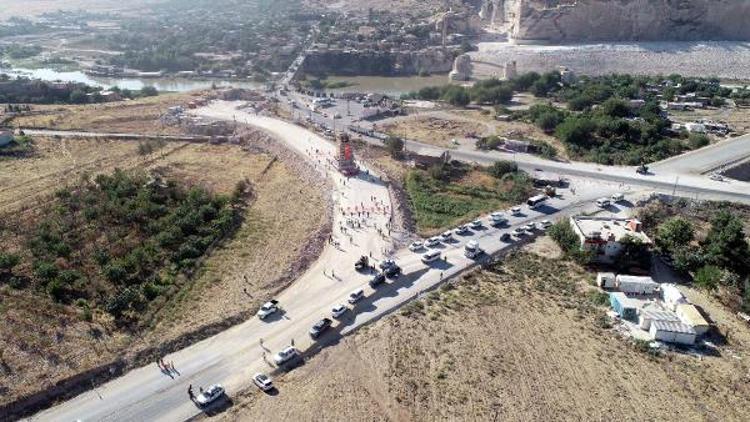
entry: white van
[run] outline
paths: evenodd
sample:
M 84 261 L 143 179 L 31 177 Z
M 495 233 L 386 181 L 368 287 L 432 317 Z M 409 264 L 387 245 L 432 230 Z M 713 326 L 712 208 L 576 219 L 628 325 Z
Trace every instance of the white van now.
M 427 264 L 437 260 L 441 258 L 441 252 L 438 250 L 433 250 L 424 254 L 421 259 L 423 263 Z
M 616 203 L 619 202 L 624 201 L 625 198 L 623 193 L 618 193 L 620 192 L 616 193 L 611 196 L 611 200 Z
M 361 288 L 350 293 L 350 294 L 347 300 L 350 304 L 354 304 L 360 300 L 364 297 L 364 290 Z
M 596 200 L 596 205 L 601 208 L 608 208 L 611 204 L 611 203 L 610 199 L 606 198 L 600 198 Z
M 473 259 L 477 257 L 482 254 L 482 250 L 479 246 L 478 241 L 473 240 L 466 243 L 464 250 L 464 255 L 468 258 Z

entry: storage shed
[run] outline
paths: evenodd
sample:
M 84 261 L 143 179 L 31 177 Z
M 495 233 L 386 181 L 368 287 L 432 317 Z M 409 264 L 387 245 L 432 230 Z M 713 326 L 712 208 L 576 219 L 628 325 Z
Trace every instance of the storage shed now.
M 631 320 L 637 320 L 637 307 L 633 300 L 629 299 L 624 293 L 618 292 L 614 292 L 609 294 L 610 302 L 612 308 L 621 318 Z
M 652 321 L 649 331 L 654 340 L 671 343 L 674 343 L 686 345 L 694 345 L 697 333 L 689 326 L 680 322 Z
M 641 329 L 648 331 L 654 321 L 673 322 L 681 322 L 680 318 L 676 314 L 672 312 L 661 310 L 646 309 L 640 311 L 639 318 L 639 325 Z
M 610 272 L 604 273 L 597 273 L 597 279 L 596 281 L 598 286 L 605 289 L 610 288 L 615 288 L 615 278 L 616 280 L 615 274 Z
M 677 287 L 676 285 L 672 284 L 662 284 L 660 287 L 661 292 L 661 296 L 664 302 L 669 309 L 675 311 L 678 304 L 688 303 L 687 299 L 684 296 Z
M 617 288 L 624 293 L 641 294 L 652 294 L 658 288 L 659 284 L 653 281 L 652 277 L 642 276 L 618 275 L 617 274 L 616 281 Z
M 695 306 L 691 304 L 684 303 L 676 305 L 676 313 L 683 323 L 693 328 L 698 336 L 705 334 L 710 328 L 709 324 Z

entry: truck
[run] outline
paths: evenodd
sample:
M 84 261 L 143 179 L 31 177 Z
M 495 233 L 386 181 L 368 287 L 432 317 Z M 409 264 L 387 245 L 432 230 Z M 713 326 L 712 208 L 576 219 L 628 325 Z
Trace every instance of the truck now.
M 464 255 L 468 258 L 475 259 L 481 255 L 483 251 L 479 246 L 478 242 L 474 240 L 467 242 L 464 248 Z

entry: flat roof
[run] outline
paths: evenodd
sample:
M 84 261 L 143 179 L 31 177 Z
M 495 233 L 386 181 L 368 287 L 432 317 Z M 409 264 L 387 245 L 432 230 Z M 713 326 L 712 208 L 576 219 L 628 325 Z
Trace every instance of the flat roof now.
M 666 321 L 658 320 L 652 321 L 652 327 L 656 328 L 657 330 L 682 334 L 690 334 L 695 335 L 696 333 L 694 329 L 690 326 L 680 322 Z
M 708 326 L 709 324 L 693 304 L 678 304 L 676 307 L 677 311 L 681 314 L 685 321 L 685 322 L 694 327 L 697 326 Z
M 577 216 L 572 218 L 573 222 L 584 236 L 590 236 L 598 232 L 603 240 L 610 239 L 610 235 L 614 235 L 614 241 L 618 241 L 628 235 L 640 240 L 645 243 L 651 243 L 651 241 L 643 231 L 635 231 L 628 227 L 628 223 L 636 219 L 628 218 L 611 218 L 599 217 Z

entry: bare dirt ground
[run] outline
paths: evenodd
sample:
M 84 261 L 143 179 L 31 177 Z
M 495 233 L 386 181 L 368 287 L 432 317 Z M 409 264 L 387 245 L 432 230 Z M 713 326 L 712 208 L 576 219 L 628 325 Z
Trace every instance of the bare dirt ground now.
M 41 388 L 61 379 L 108 362 L 121 355 L 166 342 L 249 309 L 262 298 L 281 286 L 280 277 L 287 274 L 299 257 L 302 248 L 323 224 L 326 202 L 316 186 L 301 178 L 301 173 L 286 163 L 266 154 L 246 151 L 237 145 L 221 145 L 170 143 L 147 157 L 137 154 L 137 142 L 79 139 L 54 140 L 37 138 L 35 157 L 0 161 L 0 219 L 25 209 L 29 212 L 46 201 L 59 186 L 75 180 L 83 174 L 109 173 L 116 168 L 128 169 L 137 168 L 159 169 L 168 176 L 192 184 L 199 184 L 219 193 L 230 193 L 241 179 L 252 183 L 253 199 L 244 216 L 244 222 L 233 238 L 206 258 L 202 271 L 168 302 L 159 304 L 150 319 L 151 329 L 132 334 L 114 327 L 107 315 L 94 313 L 92 322 L 84 322 L 78 309 L 55 304 L 42 292 L 0 285 L 0 344 L 0 393 L 4 402 Z
M 721 347 L 721 356 L 700 358 L 676 353 L 654 358 L 618 337 L 602 323 L 604 308 L 594 305 L 587 293 L 593 276 L 568 263 L 521 253 L 506 259 L 506 263 L 493 270 L 469 274 L 453 288 L 442 288 L 407 306 L 398 314 L 389 317 L 326 349 L 295 371 L 275 380 L 280 393 L 271 396 L 252 390 L 234 398 L 235 405 L 222 416 L 222 420 L 387 420 L 410 421 L 437 420 L 610 420 L 615 413 L 620 420 L 710 420 L 743 421 L 750 412 L 750 393 L 747 357 L 750 346 L 750 334 L 746 328 L 730 339 L 730 345 Z
M 670 112 L 670 118 L 677 122 L 685 123 L 703 119 L 718 121 L 725 121 L 735 132 L 731 136 L 738 136 L 750 133 L 750 108 L 713 108 L 709 109 L 700 109 L 689 111 L 674 111 Z
M 180 126 L 167 126 L 161 123 L 159 117 L 166 113 L 169 107 L 180 105 L 184 106 L 199 93 L 192 94 L 166 94 L 138 99 L 131 101 L 121 101 L 109 103 L 80 105 L 81 106 L 61 105 L 32 105 L 32 115 L 17 117 L 12 122 L 15 127 L 46 128 L 64 130 L 82 130 L 100 132 L 121 133 L 161 134 L 170 135 L 181 134 L 185 132 Z

